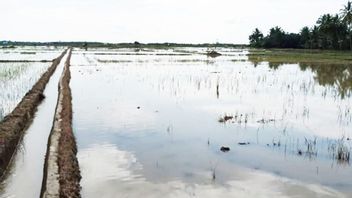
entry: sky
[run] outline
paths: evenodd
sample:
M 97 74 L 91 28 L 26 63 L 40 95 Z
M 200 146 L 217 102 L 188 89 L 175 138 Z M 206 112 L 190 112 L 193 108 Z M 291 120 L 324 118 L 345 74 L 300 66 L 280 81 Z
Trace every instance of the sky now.
M 35 41 L 95 41 L 116 43 L 121 42 L 132 42 L 137 41 L 145 43 L 156 42 L 195 43 L 227 43 L 244 44 L 248 43 L 248 37 L 256 26 L 265 34 L 272 26 L 281 26 L 285 31 L 298 32 L 304 26 L 312 26 L 322 14 L 329 13 L 334 14 L 338 12 L 348 0 L 225 0 L 0 0 L 0 40 Z

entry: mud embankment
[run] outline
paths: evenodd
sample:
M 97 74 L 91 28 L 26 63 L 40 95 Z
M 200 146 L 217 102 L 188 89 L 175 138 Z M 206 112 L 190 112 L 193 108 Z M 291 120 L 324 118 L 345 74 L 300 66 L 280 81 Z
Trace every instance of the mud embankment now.
M 65 50 L 59 57 L 53 60 L 52 65 L 48 69 L 35 84 L 30 91 L 28 91 L 21 101 L 11 113 L 6 116 L 0 123 L 0 178 L 4 175 L 5 171 L 11 160 L 13 155 L 17 148 L 18 144 L 22 137 L 26 129 L 32 121 L 38 106 L 45 97 L 43 94 L 45 88 L 51 76 L 52 76 L 64 55 L 65 55 L 67 50 Z
M 59 83 L 59 95 L 52 130 L 49 137 L 48 144 L 48 148 L 45 161 L 43 182 L 42 187 L 41 197 L 49 198 L 50 197 L 80 197 L 80 185 L 79 183 L 81 178 L 79 168 L 78 161 L 76 157 L 77 150 L 76 143 L 72 128 L 72 98 L 71 91 L 69 84 L 71 76 L 69 68 L 72 49 L 70 49 L 69 54 L 65 63 L 64 70 Z

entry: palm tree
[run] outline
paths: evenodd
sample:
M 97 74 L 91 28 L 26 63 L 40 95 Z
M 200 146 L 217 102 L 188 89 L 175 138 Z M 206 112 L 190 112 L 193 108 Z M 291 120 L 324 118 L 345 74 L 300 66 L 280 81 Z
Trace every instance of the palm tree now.
M 250 44 L 251 46 L 256 47 L 262 47 L 263 38 L 264 36 L 261 31 L 257 28 L 253 31 L 252 35 L 249 36 Z
M 343 21 L 344 22 L 348 24 L 349 25 L 351 25 L 352 23 L 352 1 L 348 1 L 347 6 L 346 4 L 342 10 L 341 8 L 341 17 Z
M 322 48 L 339 49 L 343 48 L 342 47 L 343 42 L 346 41 L 346 36 L 348 31 L 346 25 L 340 21 L 340 19 L 338 15 L 334 15 L 326 14 L 322 16 L 321 16 L 317 22 L 319 26 L 319 31 L 321 39 L 321 44 Z
M 350 48 L 351 51 L 352 49 L 352 2 L 350 1 L 348 1 L 347 6 L 346 4 L 342 10 L 341 8 L 341 17 L 343 22 L 347 25 L 349 32 Z

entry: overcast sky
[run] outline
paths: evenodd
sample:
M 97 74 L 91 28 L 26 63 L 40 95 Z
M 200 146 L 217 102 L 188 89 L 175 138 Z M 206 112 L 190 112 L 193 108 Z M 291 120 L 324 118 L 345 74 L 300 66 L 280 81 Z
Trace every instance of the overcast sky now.
M 0 0 L 0 40 L 43 41 L 85 41 L 120 42 L 131 42 L 135 41 L 148 42 L 211 43 L 217 42 L 234 43 L 248 43 L 248 36 L 256 26 L 266 33 L 271 26 L 279 25 L 287 31 L 298 32 L 303 25 L 312 26 L 321 14 L 328 13 L 338 13 L 347 0 L 222 0 Z

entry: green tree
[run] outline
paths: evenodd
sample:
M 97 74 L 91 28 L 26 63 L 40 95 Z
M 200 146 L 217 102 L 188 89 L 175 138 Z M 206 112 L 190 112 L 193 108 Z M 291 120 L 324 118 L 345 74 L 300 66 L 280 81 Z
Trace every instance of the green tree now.
M 303 48 L 312 48 L 311 41 L 311 33 L 309 27 L 305 26 L 307 27 L 303 27 L 300 32 L 300 46 Z
M 249 37 L 250 43 L 250 45 L 253 47 L 262 47 L 263 42 L 263 38 L 264 36 L 262 32 L 261 32 L 257 27 Z
M 347 26 L 343 23 L 340 20 L 339 16 L 335 15 L 325 14 L 319 18 L 317 22 L 319 30 L 319 47 L 325 49 L 342 49 L 343 45 L 346 40 L 347 30 Z
M 349 47 L 351 51 L 352 49 L 352 2 L 348 0 L 347 5 L 346 4 L 342 10 L 341 8 L 341 14 L 342 22 L 346 24 L 348 28 L 349 36 L 348 41 L 349 39 Z
M 276 27 L 270 29 L 269 34 L 264 40 L 264 47 L 273 48 L 278 48 L 282 47 L 282 45 L 284 41 L 285 33 L 280 27 L 276 26 Z
M 277 48 L 299 48 L 322 49 L 332 49 L 341 50 L 352 49 L 352 1 L 348 1 L 347 5 L 345 5 L 341 11 L 340 15 L 325 14 L 320 17 L 312 28 L 306 27 L 302 28 L 299 34 L 293 33 L 287 33 L 277 26 L 270 29 L 269 34 L 265 36 L 257 29 L 249 36 L 250 44 L 254 47 Z

